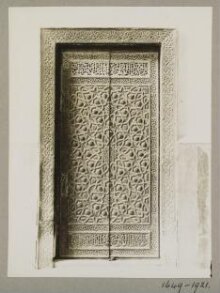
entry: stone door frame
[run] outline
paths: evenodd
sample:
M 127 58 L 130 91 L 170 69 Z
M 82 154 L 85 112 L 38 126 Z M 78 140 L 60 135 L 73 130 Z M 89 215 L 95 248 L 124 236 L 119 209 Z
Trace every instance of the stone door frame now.
M 110 44 L 133 44 L 160 45 L 159 90 L 160 102 L 160 184 L 159 188 L 160 192 L 160 235 L 163 235 L 160 242 L 160 258 L 165 259 L 167 254 L 166 250 L 169 242 L 176 241 L 176 233 L 177 229 L 176 214 L 175 181 L 175 159 L 176 139 L 177 89 L 176 85 L 177 73 L 177 58 L 176 31 L 173 29 L 127 29 L 117 28 L 113 29 L 81 28 L 57 28 L 53 29 L 41 29 L 41 137 L 40 160 L 40 183 L 39 214 L 37 252 L 36 258 L 38 268 L 41 268 L 54 265 L 55 250 L 56 238 L 54 224 L 55 205 L 54 204 L 54 180 L 55 138 L 55 76 L 56 48 L 57 44 L 79 43 L 84 44 L 93 44 L 97 43 Z

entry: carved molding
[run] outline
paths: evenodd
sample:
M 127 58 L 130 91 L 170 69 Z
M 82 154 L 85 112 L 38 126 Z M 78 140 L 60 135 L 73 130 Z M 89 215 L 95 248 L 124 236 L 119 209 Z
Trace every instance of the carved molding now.
M 170 236 L 172 242 L 173 226 L 175 219 L 175 197 L 174 193 L 175 175 L 175 150 L 176 116 L 176 34 L 175 30 L 163 29 L 42 29 L 41 36 L 41 184 L 39 223 L 38 260 L 38 267 L 42 268 L 53 264 L 54 253 L 55 249 L 54 210 L 54 164 L 55 152 L 54 148 L 55 130 L 54 126 L 55 110 L 55 46 L 59 43 L 112 43 L 116 44 L 120 43 L 135 44 L 133 43 L 152 44 L 161 44 L 160 57 L 160 161 L 160 185 L 159 189 L 160 197 L 161 217 L 160 221 L 161 227 L 160 233 L 165 233 Z M 145 75 L 148 67 L 146 63 L 146 67 L 142 69 Z M 74 69 L 72 74 L 76 74 L 78 69 Z M 158 189 L 157 184 L 153 188 Z

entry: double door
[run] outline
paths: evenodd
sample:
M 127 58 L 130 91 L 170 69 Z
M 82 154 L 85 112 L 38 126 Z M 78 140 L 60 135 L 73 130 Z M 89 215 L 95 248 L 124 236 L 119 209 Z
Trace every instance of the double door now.
M 159 76 L 159 56 L 156 50 L 128 47 L 116 48 L 90 47 L 84 48 L 67 48 L 60 53 L 59 70 L 58 108 L 56 126 L 56 192 L 57 258 L 111 258 L 150 257 L 158 256 L 159 219 L 158 206 L 159 180 L 159 98 L 158 94 Z

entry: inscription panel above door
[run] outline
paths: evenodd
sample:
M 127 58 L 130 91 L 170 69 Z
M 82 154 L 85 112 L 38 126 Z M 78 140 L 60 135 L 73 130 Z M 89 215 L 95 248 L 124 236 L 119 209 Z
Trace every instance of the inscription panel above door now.
M 159 78 L 158 67 L 159 57 L 158 52 L 131 48 L 125 48 L 117 49 L 105 47 L 96 49 L 91 48 L 87 49 L 72 49 L 64 50 L 61 55 L 59 101 L 59 117 L 56 129 L 56 143 L 57 185 L 56 198 L 58 215 L 57 220 L 57 257 L 63 258 L 101 258 L 158 257 L 159 253 L 158 245 L 159 231 L 158 197 L 159 175 L 159 99 L 158 90 Z

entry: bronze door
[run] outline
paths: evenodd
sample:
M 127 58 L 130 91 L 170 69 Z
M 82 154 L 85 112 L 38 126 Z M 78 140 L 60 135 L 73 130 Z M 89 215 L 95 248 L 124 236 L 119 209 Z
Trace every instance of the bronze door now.
M 158 66 L 159 60 L 159 52 L 133 48 L 92 48 L 87 49 L 81 48 L 71 48 L 61 51 L 60 58 L 60 81 L 58 93 L 59 103 L 57 114 L 56 159 L 57 168 L 56 185 L 56 193 L 57 253 L 57 258 L 109 258 L 158 257 L 159 217 L 158 213 L 159 159 L 159 101 L 158 96 L 159 74 Z

